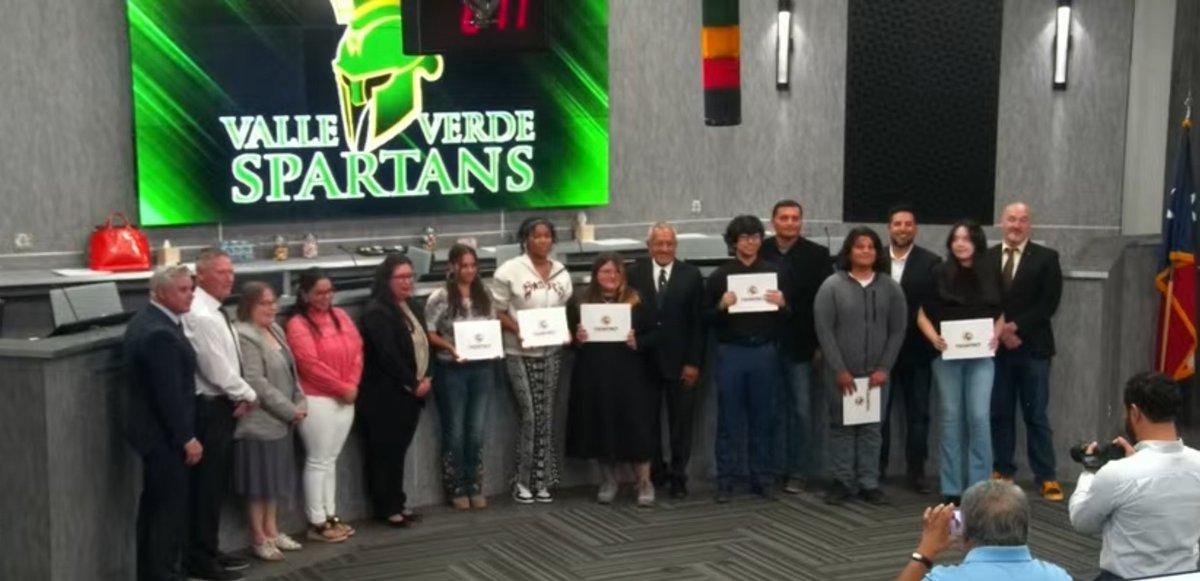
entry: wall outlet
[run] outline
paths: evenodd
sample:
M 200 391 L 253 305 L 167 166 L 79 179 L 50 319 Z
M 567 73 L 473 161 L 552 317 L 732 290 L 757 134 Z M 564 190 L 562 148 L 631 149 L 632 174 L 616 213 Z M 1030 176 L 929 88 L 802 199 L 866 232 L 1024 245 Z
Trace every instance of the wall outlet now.
M 700 214 L 702 211 L 702 204 L 701 200 L 696 199 L 691 202 L 691 213 L 696 214 Z
M 17 249 L 22 250 L 28 250 L 32 248 L 34 243 L 32 234 L 26 233 L 17 233 L 14 238 L 14 244 Z

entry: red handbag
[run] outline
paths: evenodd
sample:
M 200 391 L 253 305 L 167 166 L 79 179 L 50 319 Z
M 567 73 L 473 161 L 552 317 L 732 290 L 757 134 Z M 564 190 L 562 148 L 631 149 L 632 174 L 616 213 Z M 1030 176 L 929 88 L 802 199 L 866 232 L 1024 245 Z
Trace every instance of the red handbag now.
M 133 225 L 122 212 L 111 212 L 104 225 L 96 227 L 89 240 L 89 268 L 101 271 L 125 271 L 148 270 L 151 265 L 151 257 L 148 240 L 142 232 Z M 123 224 L 119 226 L 114 224 L 114 218 L 119 218 Z

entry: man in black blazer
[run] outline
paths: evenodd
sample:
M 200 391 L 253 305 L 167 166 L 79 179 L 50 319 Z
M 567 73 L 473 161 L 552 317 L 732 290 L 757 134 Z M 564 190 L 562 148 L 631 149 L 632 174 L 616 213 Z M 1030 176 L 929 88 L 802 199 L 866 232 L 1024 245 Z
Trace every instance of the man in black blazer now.
M 890 448 L 890 416 L 895 400 L 899 399 L 903 405 L 906 429 L 905 438 L 906 475 L 909 486 L 919 493 L 927 494 L 932 491 L 925 476 L 925 464 L 928 457 L 928 441 L 930 416 L 931 362 L 937 353 L 920 331 L 916 322 L 920 307 L 935 293 L 934 267 L 942 260 L 938 255 L 915 244 L 918 228 L 915 212 L 911 207 L 897 206 L 889 212 L 889 224 L 891 276 L 900 284 L 905 294 L 909 317 L 907 332 L 903 346 L 892 372 L 891 385 L 883 413 L 880 473 L 886 475 Z
M 813 312 L 813 305 L 820 286 L 833 272 L 833 262 L 828 248 L 802 236 L 803 207 L 795 200 L 781 200 L 772 208 L 772 225 L 775 235 L 764 240 L 759 252 L 759 257 L 779 268 L 780 285 L 792 313 L 779 333 L 779 355 L 782 378 L 779 382 L 773 419 L 775 472 L 788 494 L 800 494 L 806 487 L 808 482 L 819 477 L 814 452 L 822 447 L 824 428 L 812 420 L 822 390 L 814 386 L 813 365 L 818 349 Z
M 1059 502 L 1064 498 L 1061 486 L 1056 479 L 1056 464 L 1048 413 L 1050 364 L 1056 350 L 1050 321 L 1059 306 L 1062 290 L 1062 273 L 1057 252 L 1030 241 L 1031 215 L 1028 206 L 1020 202 L 1007 206 L 1002 215 L 1003 243 L 989 249 L 988 259 L 1001 268 L 1004 316 L 1007 322 L 1002 345 L 997 353 L 992 398 L 991 424 L 994 461 L 994 478 L 1010 480 L 1017 470 L 1014 462 L 1016 406 L 1020 402 L 1026 429 L 1027 448 L 1030 466 L 1045 499 Z
M 668 482 L 670 497 L 675 498 L 687 497 L 687 465 L 691 451 L 697 387 L 706 344 L 706 337 L 702 319 L 704 280 L 698 268 L 676 258 L 677 240 L 675 229 L 667 223 L 658 223 L 650 228 L 647 241 L 650 257 L 639 261 L 630 269 L 628 276 L 631 285 L 648 304 L 656 305 L 656 323 L 661 334 L 654 356 L 658 363 L 656 367 L 667 411 L 670 446 L 670 464 L 666 462 L 660 445 L 653 467 L 654 479 L 658 486 Z
M 150 281 L 151 303 L 129 321 L 124 338 L 124 367 L 129 389 L 126 429 L 127 438 L 143 460 L 143 484 L 137 516 L 137 580 L 142 581 L 184 580 L 181 562 L 186 539 L 189 468 L 200 461 L 203 449 L 194 432 L 196 356 L 181 327 L 180 316 L 189 311 L 193 297 L 193 281 L 187 267 L 166 267 L 155 272 Z

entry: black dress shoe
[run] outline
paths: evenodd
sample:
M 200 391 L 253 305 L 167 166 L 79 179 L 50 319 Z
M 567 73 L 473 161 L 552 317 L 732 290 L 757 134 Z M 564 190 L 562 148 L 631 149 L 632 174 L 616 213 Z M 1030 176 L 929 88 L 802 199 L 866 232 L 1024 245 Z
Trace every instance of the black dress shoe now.
M 681 480 L 671 480 L 669 488 L 669 496 L 673 499 L 685 499 L 688 495 L 688 490 L 685 482 Z
M 716 503 L 721 504 L 725 504 L 731 502 L 733 497 L 733 491 L 732 487 L 720 487 L 715 498 Z
M 216 563 L 208 568 L 188 570 L 187 575 L 188 579 L 201 581 L 240 581 L 244 580 L 244 576 L 240 572 L 221 569 Z
M 775 500 L 774 488 L 770 483 L 765 485 L 752 485 L 750 489 L 752 494 L 756 495 L 765 500 Z
M 221 568 L 228 571 L 241 571 L 249 568 L 250 564 L 248 560 L 233 555 L 222 553 L 218 555 L 216 561 L 217 565 Z
M 824 497 L 824 503 L 831 505 L 841 505 L 852 498 L 852 494 L 844 485 L 839 482 L 834 482 L 829 488 Z
M 887 500 L 883 492 L 878 488 L 874 488 L 872 489 L 864 489 L 859 491 L 858 497 L 865 502 L 872 505 L 887 505 Z
M 942 504 L 952 504 L 956 506 L 961 506 L 961 496 L 947 495 L 943 497 Z
M 932 493 L 932 488 L 924 475 L 925 474 L 911 474 L 909 477 L 909 484 L 912 489 L 919 494 L 926 495 Z

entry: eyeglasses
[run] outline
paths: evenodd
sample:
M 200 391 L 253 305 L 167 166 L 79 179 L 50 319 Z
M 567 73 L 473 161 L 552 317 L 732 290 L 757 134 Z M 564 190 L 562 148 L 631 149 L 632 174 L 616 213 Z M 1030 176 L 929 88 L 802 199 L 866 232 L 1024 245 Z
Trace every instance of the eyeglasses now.
M 762 240 L 762 234 L 742 234 L 737 237 L 738 242 L 757 242 Z
M 397 274 L 392 277 L 393 280 L 411 280 L 415 278 L 413 274 Z

